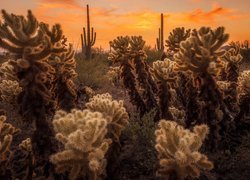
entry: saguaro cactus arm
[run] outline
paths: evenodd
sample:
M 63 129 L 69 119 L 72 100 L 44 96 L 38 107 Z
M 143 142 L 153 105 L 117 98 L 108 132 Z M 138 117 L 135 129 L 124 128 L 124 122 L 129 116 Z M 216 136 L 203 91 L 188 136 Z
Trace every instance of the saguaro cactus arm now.
M 159 33 L 158 38 L 156 38 L 157 49 L 160 51 L 163 51 L 164 49 L 164 16 L 162 12 L 161 14 L 161 27 L 159 29 Z
M 94 32 L 94 28 L 92 26 L 90 30 L 90 18 L 89 11 L 89 7 L 87 4 L 87 29 L 85 28 L 83 28 L 83 34 L 81 34 L 82 51 L 82 53 L 86 53 L 85 54 L 87 59 L 90 59 L 91 57 L 91 47 L 94 46 L 94 45 L 96 41 L 96 32 Z M 85 48 L 85 52 L 84 51 Z

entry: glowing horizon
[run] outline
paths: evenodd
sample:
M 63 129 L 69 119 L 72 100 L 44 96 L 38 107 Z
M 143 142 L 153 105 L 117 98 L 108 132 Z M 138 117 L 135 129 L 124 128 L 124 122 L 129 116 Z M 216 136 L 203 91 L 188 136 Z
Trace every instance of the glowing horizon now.
M 85 0 L 9 0 L 4 2 L 0 1 L 0 5 L 1 9 L 5 9 L 10 13 L 26 16 L 28 8 L 32 10 L 33 14 L 37 17 L 38 21 L 42 21 L 52 25 L 56 23 L 60 23 L 69 42 L 73 43 L 75 49 L 80 49 L 80 35 L 82 32 L 82 28 L 86 26 L 86 4 L 89 4 L 90 8 L 91 27 L 95 29 L 97 36 L 95 47 L 109 48 L 109 42 L 118 36 L 123 35 L 141 35 L 148 45 L 154 47 L 160 25 L 160 13 L 164 13 L 164 39 L 166 40 L 170 32 L 176 27 L 183 27 L 192 29 L 204 26 L 209 26 L 213 28 L 223 25 L 226 29 L 226 33 L 230 34 L 230 41 L 239 41 L 250 40 L 250 32 L 248 28 L 250 27 L 250 12 L 248 9 L 250 6 L 250 1 L 240 0 L 178 0 L 174 1 L 170 0 L 133 0 L 99 0 L 97 1 Z

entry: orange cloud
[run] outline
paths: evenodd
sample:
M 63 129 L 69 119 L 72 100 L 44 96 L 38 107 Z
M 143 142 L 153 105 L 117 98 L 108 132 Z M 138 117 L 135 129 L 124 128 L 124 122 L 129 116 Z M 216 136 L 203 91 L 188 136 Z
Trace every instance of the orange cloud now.
M 216 7 L 218 8 L 213 8 L 213 9 L 207 12 L 206 12 L 201 9 L 196 9 L 196 10 L 192 12 L 187 14 L 187 19 L 188 17 L 189 21 L 197 23 L 202 23 L 206 22 L 210 23 L 214 23 L 216 18 L 219 16 L 223 17 L 223 16 L 228 18 L 234 14 L 234 10 L 226 8 L 220 7 Z
M 143 37 L 149 45 L 154 46 L 156 37 L 158 36 L 158 29 L 160 26 L 160 13 L 148 9 L 143 11 L 135 12 L 121 13 L 118 8 L 98 8 L 90 6 L 91 25 L 97 33 L 97 38 L 95 46 L 99 47 L 100 45 L 104 48 L 108 48 L 108 42 L 117 36 L 122 35 L 142 35 Z M 243 23 L 236 25 L 238 21 L 232 21 L 232 19 L 242 19 L 242 17 L 250 17 L 250 13 L 246 14 L 241 13 L 234 9 L 224 7 L 214 4 L 210 11 L 205 11 L 202 9 L 197 9 L 189 12 L 169 13 L 164 13 L 165 23 L 165 40 L 169 33 L 173 28 L 183 26 L 187 28 L 198 28 L 201 26 L 210 26 L 214 27 L 219 26 L 226 26 L 233 38 L 243 38 L 239 32 L 235 30 L 235 27 L 242 28 L 247 26 Z M 61 23 L 65 34 L 70 42 L 74 43 L 75 48 L 80 48 L 80 35 L 82 32 L 82 27 L 86 26 L 86 7 L 81 7 L 77 1 L 63 0 L 40 0 L 40 4 L 33 11 L 39 21 L 43 21 L 48 23 L 51 25 L 55 23 Z M 244 36 L 249 36 L 249 32 L 243 32 Z

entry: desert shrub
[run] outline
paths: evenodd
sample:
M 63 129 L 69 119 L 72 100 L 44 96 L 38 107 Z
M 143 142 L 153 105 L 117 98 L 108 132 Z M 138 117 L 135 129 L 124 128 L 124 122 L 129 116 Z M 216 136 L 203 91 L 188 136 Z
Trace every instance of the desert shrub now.
M 123 167 L 131 169 L 131 175 L 127 174 L 124 176 L 133 178 L 140 177 L 141 173 L 149 175 L 154 177 L 155 164 L 157 161 L 157 153 L 154 147 L 155 143 L 155 133 L 156 125 L 154 121 L 155 114 L 157 113 L 156 110 L 152 110 L 145 114 L 141 118 L 139 112 L 133 112 L 130 116 L 129 123 L 128 125 L 122 134 L 121 138 L 125 140 L 125 142 L 123 146 L 120 154 L 119 161 L 121 172 Z
M 154 133 L 156 126 L 154 120 L 153 120 L 156 113 L 156 109 L 155 111 L 154 109 L 149 112 L 143 115 L 145 116 L 141 117 L 140 117 L 138 113 L 135 112 L 130 115 L 129 124 L 125 130 L 124 134 L 132 139 L 136 141 L 139 140 L 142 144 L 146 144 L 152 146 L 153 148 L 154 142 Z
M 77 54 L 76 57 L 76 65 L 77 63 L 76 69 L 78 76 L 76 82 L 76 83 L 80 84 L 80 83 L 95 89 L 98 88 L 102 88 L 106 86 L 106 84 L 110 85 L 109 81 L 108 80 L 105 75 L 108 70 L 109 66 L 108 65 L 107 57 L 103 56 L 98 56 L 93 59 L 89 60 L 85 60 L 83 56 L 81 54 Z
M 146 59 L 149 64 L 150 64 L 156 60 L 161 59 L 162 54 L 163 53 L 149 46 L 145 46 L 143 50 L 144 50 L 147 55 L 147 59 Z

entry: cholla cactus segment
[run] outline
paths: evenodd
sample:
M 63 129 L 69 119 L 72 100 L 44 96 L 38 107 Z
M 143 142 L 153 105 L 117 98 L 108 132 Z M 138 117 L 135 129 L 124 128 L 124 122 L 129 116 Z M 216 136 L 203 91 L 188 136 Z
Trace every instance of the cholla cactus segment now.
M 32 143 L 30 138 L 28 138 L 24 140 L 19 144 L 19 148 L 24 151 L 28 152 L 32 152 Z
M 236 63 L 236 64 L 241 62 L 241 61 L 243 58 L 240 52 L 240 47 L 238 46 L 234 46 L 232 47 L 227 51 L 226 52 L 224 56 L 222 58 L 228 62 Z
M 120 101 L 112 100 L 112 96 L 110 94 L 106 93 L 107 94 L 98 94 L 92 98 L 91 98 L 89 103 L 85 104 L 87 108 L 92 111 L 96 111 L 102 113 L 104 116 L 108 121 L 109 132 L 111 135 L 111 137 L 114 141 L 119 142 L 119 138 L 123 129 L 125 128 L 128 123 L 129 116 L 128 115 L 125 108 L 124 109 L 123 101 Z
M 128 50 L 129 44 L 129 40 L 130 40 L 129 36 L 124 36 L 126 37 L 120 36 L 118 37 L 116 37 L 118 38 L 112 41 L 110 41 L 110 44 L 113 49 L 117 52 L 122 53 L 126 53 Z
M 5 122 L 6 120 L 6 116 L 1 115 L 0 118 L 0 162 L 4 160 L 6 160 L 6 156 L 10 150 L 9 150 L 12 140 L 14 134 L 18 132 L 18 129 L 14 127 L 10 124 Z
M 159 81 L 173 81 L 175 80 L 174 73 L 175 70 L 174 69 L 176 65 L 176 63 L 175 62 L 170 60 L 171 59 L 166 59 L 163 61 L 158 60 L 154 62 L 153 63 L 153 67 L 151 71 L 156 79 Z
M 145 42 L 142 38 L 142 36 L 132 36 L 129 42 L 130 42 L 131 48 L 132 50 L 137 51 L 138 51 L 142 50 L 145 44 Z
M 20 87 L 18 82 L 17 81 L 7 80 L 2 80 L 4 81 L 0 82 L 0 96 L 2 101 L 9 103 L 15 103 L 15 102 L 17 98 L 17 97 L 22 90 L 22 88 Z
M 179 69 L 182 70 L 189 70 L 195 73 L 206 73 L 208 72 L 208 68 L 211 67 L 211 63 L 218 63 L 218 57 L 222 56 L 225 52 L 221 49 L 222 45 L 228 40 L 229 36 L 229 35 L 224 33 L 225 28 L 224 27 L 220 27 L 214 30 L 211 29 L 207 27 L 203 27 L 198 30 L 193 30 L 191 37 L 181 43 L 180 49 L 178 53 L 174 56 L 175 60 L 178 61 Z
M 20 53 L 24 52 L 24 46 L 36 46 L 40 44 L 43 38 L 43 34 L 41 30 L 37 30 L 39 29 L 39 24 L 38 22 L 30 10 L 28 12 L 27 19 L 22 16 L 18 16 L 13 14 L 9 14 L 4 10 L 2 10 L 3 20 L 4 18 L 4 23 L 0 24 L 0 46 L 14 53 Z
M 90 179 L 96 179 L 105 173 L 106 162 L 105 155 L 112 140 L 105 138 L 107 131 L 107 125 L 108 123 L 101 113 L 97 112 L 92 112 L 88 110 L 84 110 L 82 111 L 73 109 L 70 114 L 63 111 L 57 111 L 53 121 L 54 128 L 56 133 L 56 139 L 64 144 L 64 150 L 55 154 L 51 156 L 51 160 L 56 166 L 58 171 L 70 171 L 70 179 L 76 179 L 79 177 Z
M 83 87 L 84 92 L 85 92 L 89 99 L 91 98 L 96 94 L 94 90 L 91 88 L 87 86 Z
M 14 67 L 11 64 L 11 60 L 9 60 L 5 62 L 0 65 L 0 81 L 4 79 L 7 80 L 18 80 L 14 71 Z
M 228 90 L 230 86 L 230 82 L 226 81 L 216 81 L 217 84 L 220 90 L 222 90 L 224 92 Z
M 108 79 L 113 85 L 117 85 L 119 82 L 120 77 L 121 73 L 122 72 L 120 67 L 110 67 L 106 75 Z
M 190 38 L 190 31 L 192 30 L 188 29 L 186 31 L 184 27 L 180 28 L 176 28 L 171 32 L 170 33 L 169 38 L 168 36 L 168 40 L 166 40 L 166 45 L 169 49 L 170 51 L 177 52 L 179 51 L 180 45 L 181 42 L 186 40 L 189 36 Z
M 168 108 L 170 109 L 169 110 L 172 115 L 174 121 L 178 123 L 178 124 L 185 125 L 185 114 L 186 114 L 184 110 L 176 108 L 177 107 L 172 106 Z
M 239 84 L 238 88 L 239 94 L 240 96 L 245 95 L 249 96 L 250 94 L 250 70 L 246 70 L 248 71 L 243 71 L 240 75 L 238 79 L 238 86 Z
M 177 176 L 177 179 L 183 180 L 188 177 L 194 178 L 199 177 L 201 170 L 210 170 L 213 168 L 213 164 L 207 158 L 207 156 L 202 154 L 198 151 L 202 145 L 202 143 L 207 135 L 209 130 L 207 125 L 203 125 L 195 126 L 192 133 L 190 130 L 185 129 L 181 126 L 176 123 L 171 121 L 161 120 L 159 123 L 159 129 L 155 131 L 156 137 L 156 143 L 155 147 L 158 153 L 158 157 L 160 161 L 160 168 L 157 172 L 157 176 L 162 176 L 166 175 L 171 176 L 171 172 Z
M 109 54 L 109 58 L 108 59 L 114 62 L 119 62 L 123 60 L 124 56 L 124 55 L 128 55 L 128 54 L 130 50 L 129 45 L 130 37 L 128 36 L 122 37 L 124 36 L 120 36 L 118 37 L 112 41 L 110 41 L 110 45 L 114 50 L 115 51 Z
M 141 60 L 145 60 L 147 57 L 146 53 L 143 50 L 145 43 L 145 42 L 142 38 L 142 36 L 133 36 L 131 37 L 129 43 L 130 41 L 131 55 L 132 57 L 136 57 L 134 56 L 139 55 Z

